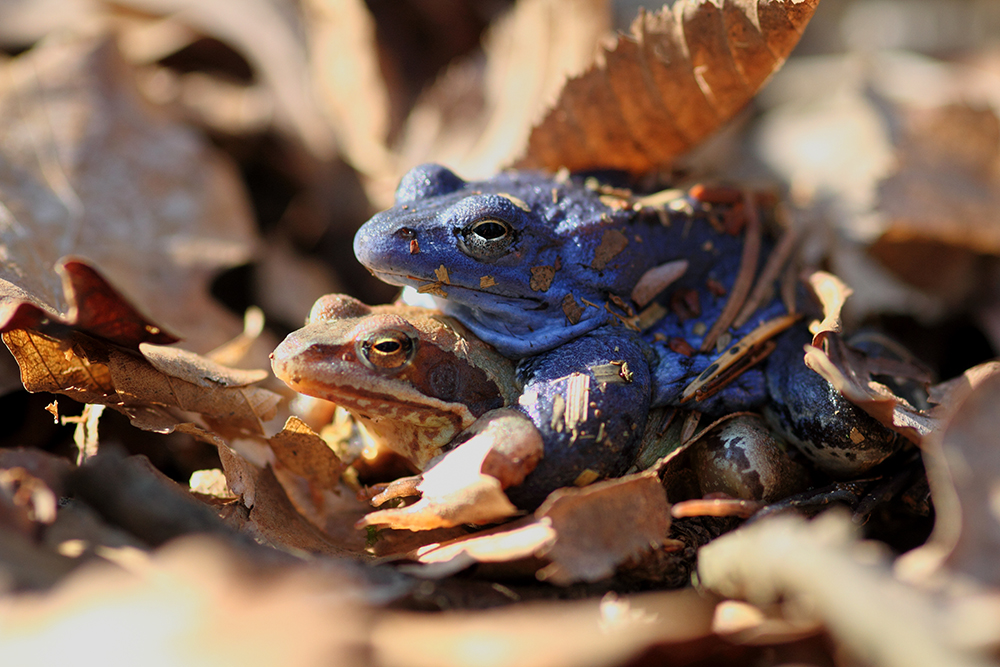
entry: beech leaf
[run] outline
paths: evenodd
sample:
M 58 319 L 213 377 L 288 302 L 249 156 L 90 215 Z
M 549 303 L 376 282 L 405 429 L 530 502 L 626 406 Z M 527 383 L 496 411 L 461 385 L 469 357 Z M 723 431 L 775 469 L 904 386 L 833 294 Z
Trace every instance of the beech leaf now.
M 681 0 L 655 14 L 640 13 L 628 35 L 621 35 L 614 46 L 602 53 L 593 67 L 567 82 L 555 106 L 531 134 L 526 152 L 517 167 L 555 170 L 563 166 L 573 171 L 608 167 L 640 174 L 669 166 L 675 158 L 702 141 L 743 108 L 792 51 L 819 0 Z
M 19 329 L 3 333 L 3 340 L 18 362 L 24 387 L 31 392 L 44 391 L 63 394 L 81 402 L 107 405 L 127 415 L 138 428 L 163 433 L 181 429 L 216 445 L 223 444 L 218 436 L 264 435 L 264 422 L 274 418 L 280 398 L 278 394 L 250 384 L 261 377 L 258 372 L 229 369 L 206 359 L 191 364 L 194 353 L 172 348 L 143 347 L 156 357 L 163 371 L 138 352 L 131 352 L 71 330 L 60 337 L 31 330 Z M 197 413 L 205 420 L 204 424 L 194 424 L 178 411 Z M 166 364 L 169 357 L 185 359 L 185 363 Z

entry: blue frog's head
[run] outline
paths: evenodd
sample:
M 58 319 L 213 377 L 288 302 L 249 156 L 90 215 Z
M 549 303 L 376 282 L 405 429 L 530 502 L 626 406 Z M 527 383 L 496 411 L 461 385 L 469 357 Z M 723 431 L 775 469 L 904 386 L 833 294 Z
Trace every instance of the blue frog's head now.
M 486 181 L 466 182 L 441 165 L 423 165 L 412 170 L 401 180 L 393 207 L 376 215 L 358 230 L 353 247 L 358 258 L 373 274 L 388 283 L 411 287 L 439 298 L 438 305 L 509 357 L 522 357 L 549 349 L 609 321 L 610 314 L 602 307 L 610 293 L 620 293 L 616 286 L 635 284 L 627 235 L 628 210 L 603 204 L 600 195 L 574 178 L 555 178 L 532 172 L 504 172 Z M 622 241 L 608 257 L 607 233 Z

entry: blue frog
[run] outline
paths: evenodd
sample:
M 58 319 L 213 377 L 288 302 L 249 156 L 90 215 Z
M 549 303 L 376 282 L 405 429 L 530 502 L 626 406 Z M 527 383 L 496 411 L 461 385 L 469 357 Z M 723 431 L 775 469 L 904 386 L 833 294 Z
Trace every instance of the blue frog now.
M 711 414 L 765 408 L 777 427 L 823 470 L 839 477 L 861 473 L 884 460 L 900 446 L 898 439 L 803 364 L 801 350 L 808 336 L 802 321 L 785 307 L 776 285 L 750 315 L 719 330 L 712 326 L 723 316 L 743 265 L 748 235 L 740 225 L 750 215 L 738 201 L 713 201 L 680 192 L 639 197 L 583 177 L 508 171 L 484 181 L 467 182 L 439 164 L 413 168 L 400 182 L 393 207 L 374 216 L 357 233 L 353 247 L 360 262 L 380 279 L 432 297 L 436 305 L 506 356 L 518 360 L 519 406 L 543 434 L 545 456 L 521 487 L 508 492 L 517 505 L 534 506 L 553 488 L 621 474 L 632 462 L 650 407 L 682 405 Z M 755 237 L 760 257 L 766 257 L 772 245 L 766 238 Z M 759 266 L 750 266 L 749 276 L 759 275 Z

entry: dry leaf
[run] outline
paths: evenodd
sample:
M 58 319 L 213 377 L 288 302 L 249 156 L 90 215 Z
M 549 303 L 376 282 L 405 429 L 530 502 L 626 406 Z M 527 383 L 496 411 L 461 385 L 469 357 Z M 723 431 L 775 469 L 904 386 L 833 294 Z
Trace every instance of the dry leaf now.
M 307 479 L 312 487 L 319 489 L 331 489 L 338 483 L 345 467 L 327 443 L 296 417 L 290 417 L 281 432 L 268 439 L 268 444 L 275 455 L 277 465 Z
M 774 71 L 785 61 L 812 15 L 819 0 L 727 0 L 721 4 L 706 0 L 681 0 L 653 15 L 642 13 L 632 25 L 631 34 L 619 37 L 617 45 L 603 53 L 594 67 L 567 82 L 555 106 L 531 134 L 525 156 L 518 163 L 518 167 L 554 170 L 564 166 L 572 171 L 599 168 L 616 168 L 640 174 L 668 167 L 674 159 L 706 138 L 745 106 Z
M 878 208 L 890 223 L 884 233 L 894 242 L 933 241 L 943 245 L 964 248 L 973 252 L 1000 255 L 1000 228 L 997 211 L 1000 206 L 1000 120 L 993 109 L 980 105 L 956 103 L 928 109 L 904 107 L 896 110 L 903 131 L 897 146 L 898 166 L 893 174 L 880 182 Z M 925 264 L 922 278 L 928 274 L 940 276 L 940 271 Z
M 0 125 L 5 149 L 0 162 L 0 180 L 8 219 L 0 236 L 9 258 L 0 273 L 5 300 L 27 301 L 54 315 L 65 317 L 70 309 L 55 269 L 68 254 L 79 258 L 102 275 L 136 307 L 161 326 L 188 339 L 191 349 L 209 350 L 238 332 L 238 324 L 208 295 L 206 281 L 220 268 L 247 261 L 254 239 L 246 201 L 232 166 L 192 131 L 172 121 L 140 99 L 131 80 L 131 73 L 109 41 L 47 42 L 4 64 L 0 80 Z
M 308 0 L 306 7 L 310 14 L 309 29 L 314 54 L 310 60 L 313 81 L 329 124 L 337 134 L 340 147 L 350 159 L 355 168 L 370 175 L 396 174 L 391 155 L 386 147 L 390 126 L 390 103 L 388 90 L 380 70 L 373 18 L 363 0 Z
M 709 637 L 715 603 L 689 588 L 685 591 L 650 593 L 621 597 L 609 595 L 599 600 L 548 602 L 509 606 L 502 609 L 433 614 L 399 612 L 383 615 L 377 621 L 372 635 L 373 653 L 378 664 L 388 667 L 468 667 L 472 665 L 516 665 L 520 667 L 569 667 L 580 665 L 599 667 L 625 664 L 648 648 L 662 648 L 670 660 L 683 665 L 699 651 L 711 651 L 711 643 L 697 647 L 696 641 Z
M 823 310 L 823 321 L 814 321 L 809 324 L 809 329 L 813 336 L 812 345 L 819 347 L 825 337 L 829 334 L 840 334 L 843 329 L 841 318 L 841 312 L 848 297 L 852 294 L 852 290 L 848 287 L 835 275 L 821 271 L 815 271 L 809 275 L 808 280 L 811 289 L 818 298 Z
M 809 207 L 805 214 L 832 224 L 837 241 L 826 235 L 831 270 L 849 283 L 855 292 L 845 311 L 848 321 L 859 321 L 873 314 L 896 313 L 913 314 L 930 323 L 960 309 L 979 293 L 988 277 L 984 254 L 996 255 L 1000 246 L 996 213 L 1000 200 L 997 139 L 999 130 L 995 75 L 957 63 L 948 63 L 903 53 L 874 53 L 861 57 L 850 55 L 800 61 L 781 72 L 764 95 L 763 103 L 776 105 L 762 117 L 754 136 L 754 150 Z
M 518 511 L 505 495 L 500 481 L 495 477 L 481 473 L 484 463 L 496 444 L 488 431 L 486 437 L 472 438 L 449 452 L 435 465 L 423 473 L 417 488 L 421 493 L 421 498 L 416 502 L 403 508 L 382 510 L 367 515 L 359 525 L 365 526 L 382 525 L 397 529 L 422 530 L 455 526 L 469 523 L 476 524 L 494 522 L 515 515 Z
M 339 666 L 365 665 L 364 638 L 371 623 L 371 611 L 355 598 L 357 588 L 347 572 L 333 567 L 311 570 L 275 566 L 263 571 L 218 541 L 202 538 L 181 540 L 148 557 L 134 551 L 118 551 L 119 565 L 95 564 L 81 570 L 48 596 L 6 596 L 0 603 L 0 647 L 6 659 L 22 665 L 50 665 L 76 663 L 183 665 L 198 667 L 233 663 L 249 667 L 290 663 L 306 667 L 330 664 L 332 655 Z
M 556 534 L 555 544 L 539 553 L 553 563 L 537 573 L 541 579 L 564 585 L 578 581 L 596 581 L 611 576 L 618 565 L 643 555 L 666 541 L 670 524 L 669 505 L 656 470 L 597 483 L 582 489 L 560 489 L 552 493 L 536 512 L 536 518 L 550 523 Z M 624 516 L 632 517 L 628 522 L 621 521 Z
M 1000 380 L 995 362 L 980 370 L 988 375 L 978 380 L 975 385 L 951 412 L 948 423 L 927 442 L 925 459 L 935 505 L 936 516 L 934 532 L 927 547 L 947 555 L 944 563 L 951 571 L 970 576 L 984 584 L 995 587 L 1000 585 L 1000 573 L 996 566 L 996 555 L 1000 546 L 1000 516 L 995 498 L 1000 478 L 1000 431 L 997 427 L 997 406 L 1000 402 Z
M 356 525 L 371 508 L 354 490 L 342 482 L 341 475 L 346 467 L 323 438 L 295 417 L 290 417 L 281 432 L 269 438 L 267 443 L 275 458 L 271 465 L 271 471 L 294 508 L 313 525 L 322 531 L 331 542 L 357 556 L 366 556 L 366 542 L 364 532 L 357 529 Z M 264 500 L 256 496 L 252 504 L 258 504 Z
M 710 590 L 723 596 L 743 599 L 762 607 L 783 599 L 789 619 L 820 620 L 846 654 L 876 664 L 909 666 L 920 665 L 987 665 L 986 658 L 958 648 L 952 630 L 954 619 L 947 607 L 938 604 L 920 590 L 902 585 L 891 578 L 885 553 L 858 543 L 854 537 L 855 529 L 846 515 L 830 512 L 810 522 L 794 516 L 772 517 L 720 537 L 700 550 L 699 558 L 699 581 Z
M 142 346 L 143 358 L 111 349 L 108 359 L 108 368 L 118 396 L 129 406 L 161 405 L 199 414 L 214 431 L 228 437 L 243 435 L 264 435 L 264 423 L 275 417 L 280 396 L 270 390 L 250 385 L 266 376 L 260 371 L 245 371 L 230 369 L 198 357 L 189 351 L 172 348 L 159 348 L 146 344 Z M 163 363 L 165 357 L 188 360 L 198 358 L 200 368 L 184 363 L 167 369 Z M 151 361 L 147 355 L 155 356 L 161 368 Z
M 804 363 L 834 386 L 846 399 L 866 412 L 888 428 L 899 433 L 917 444 L 939 425 L 939 420 L 931 413 L 913 406 L 886 385 L 875 378 L 880 375 L 912 380 L 927 386 L 930 382 L 930 373 L 912 358 L 895 359 L 890 356 L 870 356 L 853 349 L 841 335 L 841 311 L 852 291 L 835 276 L 818 271 L 809 276 L 809 283 L 822 307 L 824 319 L 810 323 L 809 329 L 813 334 L 812 344 L 805 346 Z
M 537 571 L 537 578 L 561 585 L 582 581 L 593 582 L 610 577 L 621 564 L 637 560 L 666 541 L 670 523 L 670 508 L 656 470 L 596 483 L 584 488 L 564 488 L 553 492 L 535 512 L 533 519 L 464 537 L 442 545 L 431 545 L 414 553 L 415 559 L 427 567 L 415 571 L 424 576 L 446 576 L 475 563 L 502 563 L 530 559 L 541 559 L 549 564 Z M 622 515 L 631 517 L 628 522 L 622 522 Z
M 911 441 L 918 443 L 939 425 L 937 420 L 930 414 L 912 406 L 885 385 L 873 379 L 875 376 L 888 374 L 886 370 L 889 365 L 901 377 L 926 381 L 926 372 L 920 366 L 878 358 L 869 357 L 853 350 L 837 335 L 831 334 L 825 338 L 824 350 L 809 345 L 805 345 L 805 364 L 829 382 L 849 401 L 863 410 L 888 428 L 899 433 Z
M 143 348 L 163 370 L 137 352 L 130 352 L 71 330 L 61 332 L 61 338 L 29 330 L 18 330 L 3 333 L 4 342 L 17 359 L 25 388 L 32 392 L 45 391 L 64 394 L 81 402 L 107 405 L 127 415 L 138 428 L 164 433 L 180 430 L 217 445 L 223 444 L 220 436 L 264 435 L 264 423 L 275 416 L 280 395 L 250 384 L 262 378 L 261 371 L 245 371 L 227 368 L 186 351 L 143 344 Z M 185 412 L 198 413 L 204 421 L 203 425 L 193 424 Z
M 211 36 L 232 46 L 247 59 L 254 71 L 255 78 L 268 90 L 273 101 L 275 124 L 320 158 L 329 158 L 334 150 L 334 141 L 329 127 L 322 118 L 304 72 L 308 71 L 310 58 L 304 33 L 306 28 L 299 12 L 288 6 L 268 0 L 214 0 L 207 2 L 192 0 L 126 0 L 120 4 L 132 10 L 155 16 L 167 17 L 183 23 L 202 35 Z
M 212 507 L 196 499 L 187 488 L 168 478 L 153 466 L 145 456 L 123 457 L 119 451 L 103 452 L 76 470 L 70 478 L 70 489 L 72 496 L 96 509 L 106 521 L 123 528 L 149 546 L 159 546 L 170 540 L 192 532 L 214 534 L 228 539 L 233 544 L 252 550 L 257 547 L 249 540 L 235 539 L 236 533 L 221 521 Z
M 142 315 L 113 287 L 100 275 L 85 263 L 67 259 L 53 268 L 61 281 L 61 288 L 57 296 L 67 304 L 65 315 L 56 311 L 52 302 L 46 303 L 33 294 L 22 295 L 20 289 L 7 281 L 0 281 L 0 331 L 35 328 L 51 320 L 125 347 L 135 348 L 142 342 L 165 344 L 176 342 L 177 338 L 162 330 Z
M 346 505 L 336 513 L 326 506 L 327 514 L 323 516 L 330 519 L 326 525 L 318 527 L 309 520 L 310 515 L 300 511 L 289 499 L 285 490 L 289 486 L 281 484 L 270 468 L 252 470 L 250 480 L 253 487 L 253 501 L 243 529 L 253 536 L 280 550 L 292 549 L 314 554 L 327 554 L 354 558 L 368 557 L 365 532 L 356 529 L 353 524 L 370 508 L 349 494 L 343 496 Z M 227 480 L 232 466 L 226 466 Z

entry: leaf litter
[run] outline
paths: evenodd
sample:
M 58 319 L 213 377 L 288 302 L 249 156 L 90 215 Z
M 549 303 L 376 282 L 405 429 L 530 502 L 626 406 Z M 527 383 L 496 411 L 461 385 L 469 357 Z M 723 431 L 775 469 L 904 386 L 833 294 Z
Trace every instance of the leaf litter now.
M 884 87 L 852 104 L 895 121 L 878 127 L 897 158 L 893 172 L 877 162 L 840 191 L 834 236 L 800 233 L 804 259 L 828 253 L 838 274 L 852 278 L 853 297 L 835 285 L 809 355 L 847 397 L 920 443 L 937 512 L 932 538 L 900 558 L 855 536 L 846 519 L 826 514 L 811 522 L 769 517 L 723 536 L 738 519 L 670 518 L 671 501 L 703 495 L 686 473 L 691 417 L 657 422 L 646 470 L 578 489 L 560 490 L 535 512 L 482 528 L 467 523 L 502 521 L 507 509 L 440 522 L 450 512 L 483 509 L 466 493 L 481 481 L 500 499 L 495 477 L 482 474 L 490 453 L 466 450 L 467 462 L 415 480 L 421 499 L 373 512 L 365 485 L 396 479 L 405 465 L 369 450 L 355 428 L 318 434 L 290 413 L 288 392 L 240 356 L 260 336 L 249 331 L 219 361 L 207 353 L 240 334 L 237 320 L 208 298 L 207 282 L 220 270 L 252 259 L 257 240 L 236 171 L 200 132 L 272 132 L 312 155 L 299 165 L 329 161 L 337 135 L 347 163 L 364 174 L 373 206 L 384 204 L 388 185 L 416 160 L 445 159 L 463 175 L 487 175 L 523 152 L 522 165 L 617 168 L 661 175 L 746 105 L 798 40 L 815 2 L 686 2 L 638 16 L 630 34 L 598 51 L 605 4 L 517 2 L 514 15 L 491 32 L 492 47 L 452 66 L 411 113 L 400 139 L 388 144 L 380 95 L 399 83 L 379 78 L 377 37 L 360 2 L 339 45 L 321 2 L 304 14 L 263 2 L 242 13 L 223 1 L 175 14 L 183 2 L 118 2 L 141 12 L 124 19 L 118 9 L 73 9 L 120 22 L 119 48 L 108 38 L 45 39 L 5 62 L 0 111 L 10 118 L 0 153 L 0 198 L 21 236 L 4 236 L 4 340 L 18 359 L 26 387 L 121 411 L 139 428 L 185 433 L 214 445 L 228 489 L 174 481 L 139 456 L 116 453 L 99 410 L 81 417 L 78 462 L 37 449 L 0 450 L 0 560 L 11 592 L 0 597 L 4 652 L 27 664 L 60 661 L 66 621 L 81 629 L 73 654 L 104 644 L 120 662 L 147 662 L 154 648 L 188 637 L 183 663 L 228 661 L 360 664 L 692 664 L 715 658 L 731 663 L 988 664 L 999 648 L 992 490 L 998 470 L 990 455 L 996 365 L 985 364 L 927 390 L 930 409 L 902 401 L 882 382 L 887 375 L 931 385 L 918 365 L 869 366 L 852 354 L 839 324 L 889 309 L 932 319 L 967 307 L 992 340 L 990 291 L 975 287 L 991 275 L 995 100 L 956 103 L 935 86 L 921 109 Z M 228 88 L 216 77 L 164 68 L 157 55 L 195 47 L 199 31 L 237 50 L 264 82 Z M 140 91 L 181 108 L 193 98 L 169 94 L 168 79 L 256 105 L 253 120 L 158 108 L 140 99 Z M 786 176 L 797 218 L 823 219 L 831 196 L 801 169 Z M 346 63 L 366 61 L 365 81 L 336 80 L 335 64 L 297 41 L 300 30 L 324 37 Z M 299 74 L 326 75 L 327 119 L 321 122 Z M 763 105 L 757 147 L 796 127 Z M 382 511 L 432 522 L 421 532 L 373 525 Z M 511 91 L 544 59 L 531 74 L 535 101 L 559 100 L 532 131 L 542 111 Z M 688 585 L 697 554 L 699 589 L 634 593 L 635 588 Z M 967 90 L 991 90 L 963 65 L 940 64 L 965 74 Z M 919 258 L 934 258 L 947 281 L 928 281 Z M 80 623 L 86 611 L 100 606 L 118 622 Z M 264 16 L 282 39 L 256 40 Z M 715 169 L 720 177 L 737 172 L 744 154 Z M 553 596 L 585 599 L 508 604 Z M 844 212 L 860 191 L 864 207 Z

